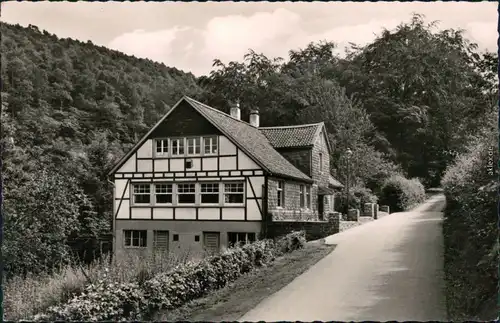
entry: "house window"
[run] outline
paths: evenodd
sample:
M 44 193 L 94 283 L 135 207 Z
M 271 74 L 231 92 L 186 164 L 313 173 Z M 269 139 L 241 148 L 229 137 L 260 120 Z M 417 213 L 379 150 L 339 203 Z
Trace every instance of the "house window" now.
M 200 192 L 201 196 L 201 204 L 218 204 L 219 202 L 219 183 L 201 183 L 201 188 Z
M 216 136 L 211 136 L 213 137 L 205 137 L 203 138 L 204 144 L 204 155 L 208 155 L 217 154 L 218 149 L 217 138 Z
M 235 232 L 229 232 L 228 235 L 228 242 L 230 246 L 233 246 L 237 244 L 245 244 L 254 242 L 256 240 L 256 236 L 255 233 Z
M 243 204 L 244 202 L 244 185 L 241 181 L 236 183 L 224 183 L 224 203 L 229 204 Z
M 220 233 L 218 232 L 205 232 L 203 233 L 204 239 L 203 241 L 205 250 L 209 252 L 218 252 L 220 249 Z
M 159 155 L 168 155 L 168 139 L 160 139 L 156 140 L 156 154 Z
M 321 153 L 319 153 L 319 166 L 320 172 L 323 172 L 323 154 Z
M 306 189 L 306 208 L 311 208 L 311 190 L 310 186 L 307 186 Z
M 178 204 L 194 204 L 196 200 L 196 195 L 195 184 L 193 183 L 184 183 L 182 184 L 177 184 L 177 192 Z
M 146 247 L 147 245 L 147 231 L 145 230 L 124 230 L 124 246 L 127 247 Z
M 184 155 L 184 140 L 183 138 L 180 138 L 176 139 L 171 139 L 172 155 L 173 156 L 174 156 Z
M 168 249 L 169 236 L 169 232 L 167 231 L 159 231 L 155 230 L 154 233 L 153 240 L 153 244 L 154 248 L 161 249 Z
M 201 145 L 201 140 L 198 136 L 198 138 L 188 138 L 187 141 L 187 154 L 189 155 L 193 155 L 200 154 L 200 148 L 201 150 L 200 143 Z
M 300 194 L 299 198 L 300 202 L 300 207 L 303 208 L 305 207 L 305 189 L 304 185 L 300 185 Z
M 172 184 L 155 184 L 155 204 L 171 204 L 172 202 L 173 191 L 172 188 Z
M 173 241 L 177 242 L 178 240 L 179 242 L 179 235 L 178 234 L 174 234 L 173 237 Z
M 279 207 L 283 207 L 284 205 L 284 183 L 283 181 L 279 181 L 278 183 L 277 192 L 277 206 Z
M 150 204 L 150 184 L 134 184 L 133 187 L 133 203 L 136 204 Z

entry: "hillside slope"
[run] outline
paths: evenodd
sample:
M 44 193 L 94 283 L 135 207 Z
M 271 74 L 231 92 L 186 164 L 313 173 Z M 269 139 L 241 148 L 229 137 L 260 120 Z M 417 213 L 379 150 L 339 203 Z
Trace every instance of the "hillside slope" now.
M 95 249 L 91 239 L 84 243 L 78 237 L 95 237 L 109 231 L 112 189 L 106 180 L 106 173 L 117 159 L 139 138 L 184 94 L 196 97 L 201 92 L 194 75 L 148 60 L 135 58 L 103 47 L 70 39 L 61 39 L 33 26 L 27 28 L 1 23 L 2 125 L 4 197 L 5 227 L 4 251 L 9 262 L 6 266 L 7 271 L 16 266 L 16 271 L 33 270 L 39 271 L 67 258 L 68 244 L 90 259 Z M 34 248 L 22 237 L 29 233 L 38 246 Z M 60 221 L 53 214 L 67 216 Z

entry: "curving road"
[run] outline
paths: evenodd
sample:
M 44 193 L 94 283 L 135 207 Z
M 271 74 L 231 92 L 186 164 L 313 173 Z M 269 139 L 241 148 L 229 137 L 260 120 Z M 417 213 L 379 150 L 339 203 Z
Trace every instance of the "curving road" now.
M 334 251 L 288 285 L 262 302 L 254 309 L 245 314 L 239 321 L 363 321 L 367 320 L 374 321 L 447 321 L 445 303 L 443 273 L 443 242 L 441 226 L 442 212 L 445 202 L 444 196 L 436 195 L 420 206 L 408 212 L 391 214 L 380 219 L 326 238 L 326 243 L 338 245 Z

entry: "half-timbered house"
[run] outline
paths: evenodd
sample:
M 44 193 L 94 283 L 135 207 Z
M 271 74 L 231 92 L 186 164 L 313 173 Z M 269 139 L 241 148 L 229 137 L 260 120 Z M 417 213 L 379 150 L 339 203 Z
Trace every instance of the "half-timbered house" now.
M 110 173 L 115 186 L 113 227 L 115 253 L 127 250 L 189 250 L 195 253 L 208 249 L 216 250 L 239 241 L 247 242 L 257 239 L 265 232 L 265 221 L 308 220 L 319 220 L 334 207 L 332 197 L 334 190 L 343 186 L 331 176 L 329 157 L 332 149 L 323 123 L 285 127 L 260 128 L 258 111 L 251 111 L 249 123 L 241 120 L 239 107 L 235 107 L 227 114 L 184 96 L 116 165 Z

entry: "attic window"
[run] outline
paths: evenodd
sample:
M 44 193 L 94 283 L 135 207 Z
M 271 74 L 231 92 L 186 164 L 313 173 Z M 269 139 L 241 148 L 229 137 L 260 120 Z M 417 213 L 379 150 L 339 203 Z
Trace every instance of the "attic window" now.
M 200 144 L 201 140 L 198 136 L 197 138 L 188 138 L 187 141 L 187 154 L 189 155 L 193 155 L 200 154 Z
M 180 138 L 178 139 L 171 139 L 172 153 L 173 156 L 180 155 L 184 155 L 184 138 Z
M 204 155 L 208 155 L 217 154 L 218 149 L 217 138 L 216 136 L 211 136 L 213 137 L 205 137 L 203 138 L 204 146 Z
M 156 151 L 157 155 L 168 155 L 168 139 L 160 139 L 156 140 Z

